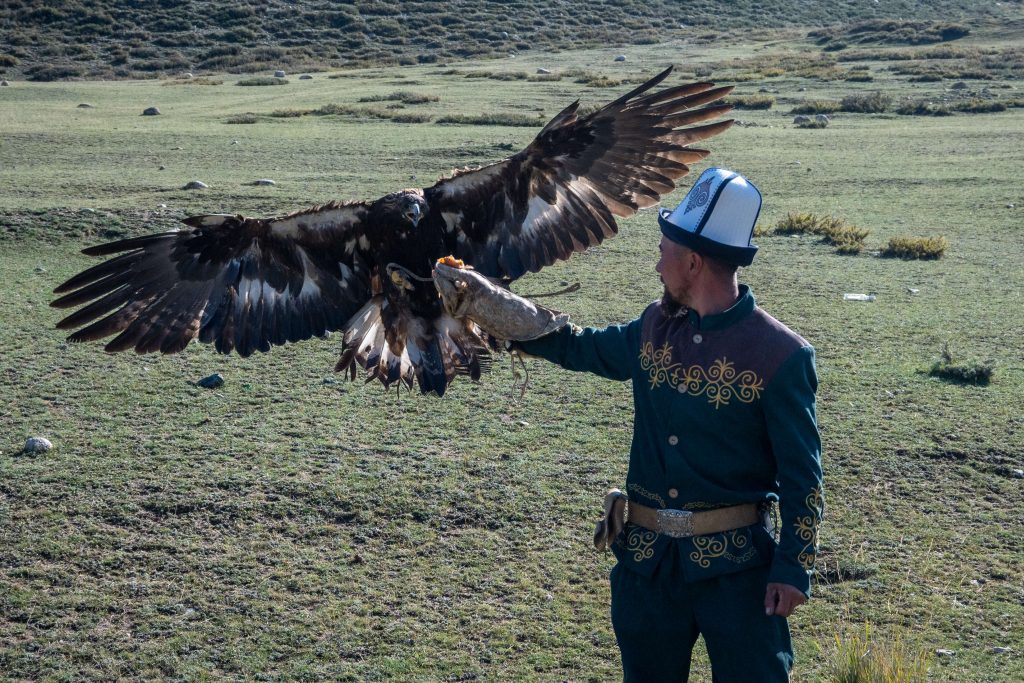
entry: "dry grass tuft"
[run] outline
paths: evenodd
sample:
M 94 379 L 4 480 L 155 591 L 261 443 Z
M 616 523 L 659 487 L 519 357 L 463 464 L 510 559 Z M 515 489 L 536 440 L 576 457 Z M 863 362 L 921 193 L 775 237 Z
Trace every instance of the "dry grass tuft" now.
M 882 250 L 881 255 L 885 257 L 898 258 L 909 260 L 931 260 L 941 258 L 949 245 L 948 240 L 942 236 L 935 237 L 901 237 L 891 238 L 887 246 Z

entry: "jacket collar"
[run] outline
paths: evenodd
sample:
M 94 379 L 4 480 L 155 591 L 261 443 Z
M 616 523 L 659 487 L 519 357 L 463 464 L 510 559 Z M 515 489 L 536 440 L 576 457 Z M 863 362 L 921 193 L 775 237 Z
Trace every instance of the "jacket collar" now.
M 687 320 L 692 327 L 699 330 L 718 330 L 731 326 L 752 313 L 756 305 L 756 301 L 748 285 L 739 285 L 740 296 L 732 306 L 721 312 L 701 317 L 692 309 L 687 312 Z

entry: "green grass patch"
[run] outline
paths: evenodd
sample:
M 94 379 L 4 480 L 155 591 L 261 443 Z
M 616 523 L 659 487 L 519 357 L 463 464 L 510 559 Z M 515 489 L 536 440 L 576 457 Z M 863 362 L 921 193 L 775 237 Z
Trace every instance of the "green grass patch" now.
M 395 101 L 410 105 L 430 103 L 439 101 L 439 96 L 407 91 L 397 91 L 383 95 L 372 95 L 359 98 L 358 102 L 368 102 Z
M 892 103 L 892 97 L 879 91 L 871 93 L 858 93 L 845 96 L 840 102 L 840 111 L 856 113 L 883 113 L 888 110 Z

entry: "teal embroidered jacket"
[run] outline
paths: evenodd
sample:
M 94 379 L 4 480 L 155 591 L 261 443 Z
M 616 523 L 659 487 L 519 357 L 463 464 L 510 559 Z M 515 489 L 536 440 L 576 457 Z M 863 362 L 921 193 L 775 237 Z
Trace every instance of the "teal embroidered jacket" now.
M 824 510 L 819 436 L 815 411 L 816 378 L 813 347 L 758 307 L 749 288 L 743 284 L 739 301 L 723 313 L 701 317 L 693 312 L 667 318 L 655 302 L 639 318 L 627 324 L 579 331 L 568 327 L 540 339 L 517 344 L 522 351 L 554 362 L 569 370 L 592 372 L 613 380 L 632 380 L 635 409 L 634 428 L 626 486 L 629 498 L 650 507 L 697 511 L 749 502 L 778 501 L 779 543 L 763 525 L 691 538 L 674 539 L 628 523 L 611 548 L 621 563 L 649 577 L 666 553 L 678 553 L 688 582 L 771 563 L 769 582 L 789 583 L 809 595 L 820 521 Z

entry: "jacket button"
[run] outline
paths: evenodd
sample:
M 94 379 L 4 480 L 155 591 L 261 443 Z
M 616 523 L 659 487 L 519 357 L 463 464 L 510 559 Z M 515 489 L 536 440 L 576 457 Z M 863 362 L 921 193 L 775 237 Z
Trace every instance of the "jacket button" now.
M 677 445 L 679 441 L 678 437 L 675 435 L 670 435 L 668 438 L 668 443 L 673 446 Z
M 703 339 L 701 334 L 695 334 L 693 337 L 693 342 L 697 344 L 701 343 Z
M 668 494 L 670 498 L 674 499 L 678 497 L 678 490 L 674 488 L 672 488 L 668 490 Z

